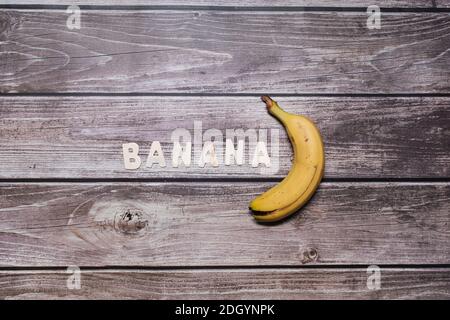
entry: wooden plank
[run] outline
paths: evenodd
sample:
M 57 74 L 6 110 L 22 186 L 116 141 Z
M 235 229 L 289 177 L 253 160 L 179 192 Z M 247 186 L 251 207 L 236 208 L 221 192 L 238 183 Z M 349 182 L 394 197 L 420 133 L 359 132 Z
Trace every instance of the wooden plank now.
M 283 6 L 293 7 L 300 6 L 314 7 L 321 6 L 346 7 L 366 7 L 374 4 L 374 1 L 366 0 L 348 0 L 343 3 L 332 0 L 275 0 L 271 1 L 257 0 L 248 0 L 244 1 L 232 0 L 223 1 L 213 0 L 191 0 L 188 2 L 184 0 L 128 0 L 125 5 L 159 5 L 166 6 L 175 5 L 182 6 L 186 5 L 193 6 L 235 6 L 239 7 L 256 6 L 260 7 Z M 99 5 L 124 5 L 124 1 L 118 0 L 64 0 L 60 1 L 56 0 L 3 0 L 1 4 L 22 5 Z M 379 0 L 375 3 L 381 7 L 432 7 L 433 3 L 432 0 Z
M 440 8 L 446 8 L 450 7 L 450 2 L 447 0 L 436 0 L 435 2 L 437 7 Z
M 232 177 L 239 178 L 262 177 L 284 177 L 291 166 L 292 150 L 283 127 L 266 112 L 264 105 L 258 97 L 149 97 L 0 97 L 0 178 L 179 178 Z M 375 178 L 384 177 L 403 178 L 428 177 L 440 178 L 449 176 L 450 148 L 448 143 L 450 116 L 450 98 L 433 98 L 319 97 L 276 98 L 288 111 L 307 115 L 316 121 L 324 138 L 326 153 L 326 178 Z M 176 128 L 188 129 L 194 142 L 194 121 L 201 121 L 203 131 L 214 128 L 220 130 L 223 136 L 219 141 L 225 141 L 227 129 L 255 130 L 266 129 L 268 138 L 268 151 L 272 158 L 272 170 L 261 172 L 262 164 L 254 169 L 249 162 L 253 157 L 255 144 L 246 142 L 245 163 L 240 166 L 235 164 L 227 166 L 222 159 L 218 167 L 198 165 L 202 147 L 193 148 L 191 165 L 174 168 L 172 164 L 173 143 L 171 137 Z M 122 143 L 133 142 L 140 144 L 142 164 L 138 170 L 126 170 L 123 162 Z M 145 166 L 151 143 L 156 140 L 160 141 L 164 152 L 167 166 L 163 168 L 156 164 L 150 168 Z M 272 147 L 270 135 L 279 131 L 279 148 L 278 155 Z
M 450 253 L 448 249 L 450 238 L 448 230 L 450 188 L 448 183 L 323 183 L 310 204 L 286 222 L 270 226 L 257 224 L 248 213 L 248 202 L 273 184 L 252 182 L 212 183 L 60 183 L 2 184 L 0 190 L 0 266 L 65 266 L 69 265 L 90 266 L 226 266 L 233 265 L 260 266 L 315 264 L 450 264 Z
M 0 298 L 5 299 L 267 299 L 271 300 L 286 299 L 292 300 L 297 299 L 450 299 L 450 269 L 446 268 L 380 268 L 381 288 L 377 290 L 369 290 L 367 284 L 368 274 L 366 268 L 346 269 L 243 269 L 229 270 L 225 269 L 203 270 L 96 270 L 81 270 L 81 289 L 67 290 L 67 279 L 69 275 L 63 271 L 0 271 Z
M 68 15 L 62 10 L 3 10 L 0 16 L 2 41 L 0 72 L 2 76 L 0 92 L 106 92 L 129 92 L 248 93 L 261 92 L 274 93 L 449 93 L 450 62 L 449 47 L 450 39 L 449 26 L 450 16 L 446 13 L 383 13 L 381 30 L 369 30 L 366 26 L 367 14 L 363 12 L 274 12 L 184 11 L 83 11 L 81 30 L 70 30 L 65 26 Z

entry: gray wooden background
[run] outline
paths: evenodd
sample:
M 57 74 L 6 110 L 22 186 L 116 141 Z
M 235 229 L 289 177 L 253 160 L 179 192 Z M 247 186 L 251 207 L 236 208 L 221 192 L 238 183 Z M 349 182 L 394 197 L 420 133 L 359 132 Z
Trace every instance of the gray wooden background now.
M 46 298 L 92 298 L 217 299 L 422 298 L 450 299 L 450 172 L 450 2 L 446 0 L 340 0 L 242 0 L 238 1 L 196 0 L 131 0 L 122 8 L 120 0 L 0 0 L 0 297 L 7 299 Z M 280 129 L 280 170 L 275 174 L 262 176 L 248 165 L 213 168 L 177 168 L 125 170 L 121 158 L 121 143 L 138 142 L 147 153 L 153 140 L 159 140 L 170 155 L 170 133 L 177 127 L 191 128 L 194 121 L 203 121 L 203 129 L 254 128 Z M 292 150 L 281 125 L 267 114 L 259 98 L 261 93 L 270 94 L 289 111 L 312 117 L 320 127 L 326 147 L 326 174 L 313 201 L 287 221 L 270 226 L 257 224 L 247 212 L 248 201 L 282 179 L 289 169 Z M 66 4 L 82 4 L 81 30 L 68 30 Z M 366 6 L 375 4 L 382 8 L 381 29 L 368 30 Z M 82 269 L 81 290 L 68 290 L 66 267 L 74 264 Z M 367 287 L 367 265 L 381 267 L 381 290 L 371 290 Z

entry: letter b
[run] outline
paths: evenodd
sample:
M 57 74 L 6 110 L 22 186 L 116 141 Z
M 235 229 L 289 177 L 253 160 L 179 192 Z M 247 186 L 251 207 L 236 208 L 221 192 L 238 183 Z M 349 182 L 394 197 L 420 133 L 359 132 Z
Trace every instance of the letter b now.
M 134 143 L 127 143 L 122 145 L 123 151 L 123 156 L 125 168 L 131 170 L 137 169 L 139 168 L 141 164 L 141 160 L 138 154 L 139 150 L 139 148 L 138 144 Z

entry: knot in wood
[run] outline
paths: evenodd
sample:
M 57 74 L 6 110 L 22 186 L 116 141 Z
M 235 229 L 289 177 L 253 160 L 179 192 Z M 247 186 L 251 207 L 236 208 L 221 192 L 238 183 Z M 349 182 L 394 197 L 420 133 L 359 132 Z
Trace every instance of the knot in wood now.
M 302 263 L 308 263 L 317 261 L 318 257 L 318 253 L 316 249 L 314 248 L 308 248 L 303 252 L 303 256 Z
M 115 229 L 122 233 L 127 234 L 138 234 L 142 232 L 148 225 L 148 221 L 142 211 L 134 208 L 127 208 L 124 212 L 116 214 L 114 226 L 115 226 Z

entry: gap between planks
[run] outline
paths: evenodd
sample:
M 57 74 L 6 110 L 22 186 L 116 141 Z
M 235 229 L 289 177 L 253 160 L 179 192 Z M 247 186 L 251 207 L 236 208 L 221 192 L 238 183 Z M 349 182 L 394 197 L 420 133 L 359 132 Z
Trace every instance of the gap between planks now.
M 134 265 L 122 266 L 118 265 L 104 266 L 76 266 L 84 271 L 89 272 L 101 272 L 105 271 L 130 272 L 140 271 L 144 272 L 173 271 L 221 271 L 225 272 L 230 271 L 236 271 L 253 270 L 264 271 L 276 269 L 281 269 L 286 271 L 293 270 L 319 270 L 361 269 L 365 269 L 374 264 L 347 264 L 329 265 L 325 264 L 321 265 L 300 265 L 222 265 L 201 266 L 197 265 L 191 266 L 140 266 Z M 0 266 L 0 273 L 5 272 L 55 272 L 68 270 L 65 266 L 52 266 Z M 413 269 L 449 269 L 450 273 L 450 264 L 376 264 L 379 268 L 392 270 Z
M 112 93 L 104 92 L 23 92 L 19 93 L 11 92 L 0 92 L 0 97 L 119 97 L 190 97 L 194 98 L 209 97 L 228 97 L 232 98 L 247 97 L 254 97 L 259 98 L 264 95 L 289 98 L 302 97 L 307 97 L 354 98 L 396 98 L 424 98 L 428 97 L 433 98 L 446 97 L 450 97 L 450 93 L 431 93 L 427 92 L 421 93 L 312 93 L 285 93 L 271 92 L 249 93 L 217 93 L 195 92 L 110 92 Z
M 239 12 L 254 12 L 258 11 L 263 12 L 367 12 L 367 7 L 348 7 L 344 6 L 340 7 L 332 6 L 246 6 L 213 6 L 191 5 L 80 5 L 80 10 L 89 10 L 93 11 L 97 10 L 112 11 L 216 11 Z M 446 7 L 380 7 L 381 11 L 387 13 L 445 13 L 450 12 L 450 8 Z M 69 5 L 61 5 L 57 4 L 53 5 L 37 4 L 0 4 L 0 9 L 27 10 L 66 10 Z
M 206 183 L 229 182 L 241 183 L 254 182 L 280 182 L 284 178 L 274 177 L 241 177 L 243 178 L 235 177 L 210 177 L 188 178 L 175 178 L 171 177 L 165 178 L 159 178 L 154 178 L 29 178 L 31 179 L 23 178 L 18 179 L 12 178 L 0 179 L 0 183 L 40 184 L 42 183 L 49 184 L 80 183 L 78 184 L 91 183 L 184 183 Z M 416 185 L 425 184 L 448 184 L 450 181 L 450 177 L 432 177 L 430 178 L 326 178 L 322 179 L 321 183 L 349 183 L 353 184 L 384 183 L 412 184 Z

